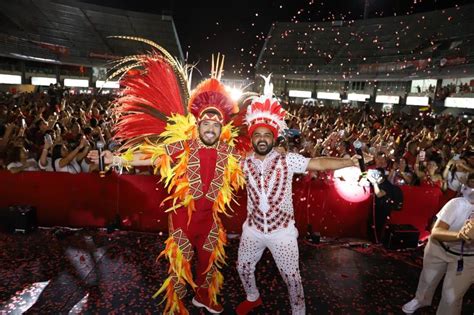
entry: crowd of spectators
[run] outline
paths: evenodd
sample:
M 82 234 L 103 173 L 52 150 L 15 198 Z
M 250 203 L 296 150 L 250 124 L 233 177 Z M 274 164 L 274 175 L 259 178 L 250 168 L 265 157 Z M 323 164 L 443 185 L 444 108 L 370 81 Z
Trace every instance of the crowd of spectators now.
M 474 157 L 472 121 L 464 118 L 450 115 L 436 115 L 429 111 L 419 111 L 415 106 L 413 113 L 376 111 L 368 106 L 358 108 L 346 107 L 293 106 L 289 110 L 291 117 L 288 122 L 290 130 L 287 144 L 288 150 L 301 153 L 309 157 L 324 156 L 345 157 L 355 154 L 353 143 L 357 140 L 361 141 L 365 159 L 368 163 L 368 168 L 383 170 L 389 181 L 396 185 L 415 185 L 436 187 L 449 198 L 455 196 L 468 176 L 474 169 Z
M 25 171 L 50 171 L 76 173 L 93 171 L 97 167 L 87 159 L 87 153 L 96 146 L 97 141 L 101 140 L 113 146 L 111 131 L 111 120 L 110 107 L 112 100 L 111 96 L 81 94 L 75 95 L 56 87 L 52 87 L 43 93 L 19 93 L 15 94 L 5 93 L 0 94 L 0 169 L 6 169 L 14 173 Z
M 462 83 L 458 85 L 452 83 L 445 86 L 440 86 L 436 91 L 436 92 L 435 96 L 437 100 L 443 100 L 447 97 L 454 95 L 465 94 L 469 94 L 474 93 L 474 91 L 473 86 L 467 83 Z M 430 90 L 430 92 L 434 92 L 432 91 Z M 431 89 L 431 84 L 430 87 Z
M 472 121 L 451 116 L 436 116 L 429 111 L 412 113 L 375 111 L 371 106 L 355 107 L 331 107 L 288 105 L 288 136 L 281 144 L 287 146 L 287 150 L 311 157 L 320 156 L 333 156 L 342 157 L 354 154 L 353 142 L 358 139 L 363 143 L 362 149 L 370 168 L 384 169 L 389 181 L 396 185 L 426 185 L 436 187 L 451 195 L 456 193 L 467 176 L 474 168 Z M 22 171 L 50 171 L 74 173 L 91 172 L 98 168 L 87 159 L 87 153 L 96 146 L 97 141 L 104 141 L 108 149 L 115 150 L 121 146 L 112 139 L 112 113 L 110 109 L 113 99 L 111 95 L 91 95 L 87 94 L 73 95 L 61 89 L 51 88 L 43 93 L 0 94 L 0 169 L 6 169 L 14 173 Z M 151 170 L 144 168 L 128 171 L 133 173 L 150 174 Z

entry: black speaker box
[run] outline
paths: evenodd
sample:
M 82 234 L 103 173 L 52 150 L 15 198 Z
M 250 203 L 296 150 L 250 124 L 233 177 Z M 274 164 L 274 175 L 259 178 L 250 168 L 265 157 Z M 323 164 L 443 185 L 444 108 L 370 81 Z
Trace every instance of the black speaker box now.
M 400 249 L 415 248 L 418 246 L 418 242 L 420 233 L 418 229 L 411 225 L 407 224 L 391 224 L 385 232 L 383 239 L 383 244 L 385 248 L 393 250 Z
M 17 232 L 28 233 L 38 228 L 36 208 L 31 206 L 25 205 L 15 205 L 7 208 L 3 215 L 6 218 L 4 228 L 9 232 Z

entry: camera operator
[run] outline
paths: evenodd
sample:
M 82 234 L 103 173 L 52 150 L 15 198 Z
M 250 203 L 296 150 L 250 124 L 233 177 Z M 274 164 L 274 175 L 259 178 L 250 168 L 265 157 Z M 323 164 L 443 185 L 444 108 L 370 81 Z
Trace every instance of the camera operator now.
M 371 241 L 378 244 L 382 239 L 386 226 L 386 222 L 390 215 L 392 210 L 400 210 L 403 203 L 403 195 L 400 187 L 394 185 L 386 178 L 385 171 L 382 167 L 378 169 L 373 169 L 368 171 L 367 178 L 373 187 L 374 191 L 374 202 L 372 211 L 369 213 L 368 236 Z

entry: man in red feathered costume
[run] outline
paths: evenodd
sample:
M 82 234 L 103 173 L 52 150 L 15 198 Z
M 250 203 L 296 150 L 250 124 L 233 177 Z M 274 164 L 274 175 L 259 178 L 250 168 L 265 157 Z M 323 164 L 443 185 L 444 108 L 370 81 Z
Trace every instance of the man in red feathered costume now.
M 238 106 L 219 79 L 223 64 L 215 61 L 221 68 L 212 72 L 213 76 L 200 84 L 186 97 L 186 76 L 177 70 L 180 65 L 166 55 L 166 51 L 152 45 L 161 51 L 164 56 L 146 55 L 137 60 L 146 70 L 138 75 L 126 77 L 121 83 L 125 88 L 122 95 L 117 101 L 116 112 L 119 118 L 116 128 L 116 137 L 130 144 L 126 153 L 116 157 L 109 151 L 104 152 L 105 163 L 115 166 L 153 166 L 162 179 L 170 194 L 161 204 L 169 206 L 169 237 L 166 242 L 166 247 L 159 256 L 166 256 L 170 263 L 169 276 L 155 295 L 165 292 L 166 303 L 164 314 L 189 314 L 181 299 L 186 295 L 187 283 L 196 291 L 192 303 L 198 307 L 202 307 L 215 314 L 221 313 L 223 309 L 217 298 L 223 283 L 223 278 L 219 270 L 220 265 L 224 263 L 226 235 L 218 215 L 224 213 L 232 200 L 234 191 L 243 186 L 244 181 L 234 145 L 236 132 L 231 124 L 231 115 L 237 113 Z M 98 151 L 93 151 L 88 156 L 98 163 Z M 191 271 L 192 259 L 196 261 L 195 278 Z M 164 117 L 166 126 L 158 120 Z

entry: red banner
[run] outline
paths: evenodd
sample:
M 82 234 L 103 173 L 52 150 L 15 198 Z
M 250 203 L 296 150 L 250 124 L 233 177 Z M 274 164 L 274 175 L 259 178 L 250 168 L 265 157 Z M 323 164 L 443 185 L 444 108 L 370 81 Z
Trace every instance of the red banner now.
M 36 206 L 40 225 L 47 226 L 103 227 L 119 213 L 125 228 L 144 231 L 167 231 L 167 216 L 159 205 L 167 193 L 157 183 L 157 177 L 133 175 L 110 175 L 102 179 L 95 174 L 78 174 L 35 172 L 24 172 L 17 174 L 6 172 L 0 172 L 0 207 L 23 204 Z M 361 202 L 351 202 L 344 199 L 332 184 L 327 184 L 320 180 L 301 179 L 295 180 L 293 187 L 293 198 L 295 209 L 295 219 L 301 234 L 306 232 L 307 224 L 312 224 L 314 231 L 320 231 L 322 236 L 341 237 L 354 237 L 365 238 L 366 234 L 368 214 L 371 210 L 372 201 L 370 198 Z M 404 206 L 401 211 L 393 212 L 391 222 L 402 224 L 412 224 L 420 230 L 422 238 L 428 234 L 425 230 L 426 223 L 438 210 L 440 191 L 434 188 L 404 186 Z M 234 214 L 231 218 L 224 218 L 224 224 L 229 232 L 239 233 L 246 216 L 246 200 L 245 191 L 238 195 L 238 204 L 233 204 Z

